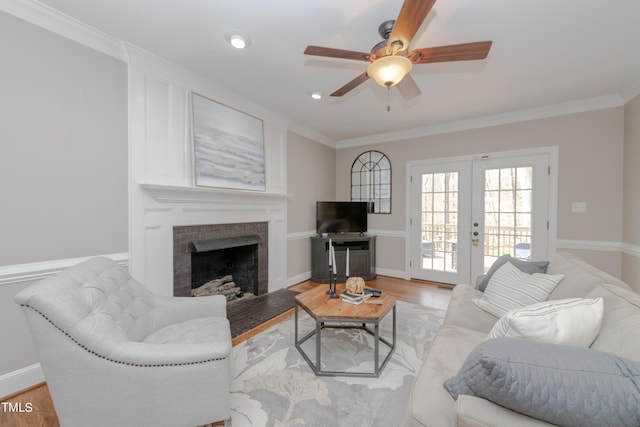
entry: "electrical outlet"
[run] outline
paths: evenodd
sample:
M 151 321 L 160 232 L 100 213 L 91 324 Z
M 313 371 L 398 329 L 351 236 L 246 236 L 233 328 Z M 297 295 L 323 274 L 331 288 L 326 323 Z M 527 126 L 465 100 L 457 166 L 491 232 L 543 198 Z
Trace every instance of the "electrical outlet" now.
M 572 202 L 572 206 L 571 207 L 572 213 L 583 213 L 587 212 L 587 206 L 586 202 Z

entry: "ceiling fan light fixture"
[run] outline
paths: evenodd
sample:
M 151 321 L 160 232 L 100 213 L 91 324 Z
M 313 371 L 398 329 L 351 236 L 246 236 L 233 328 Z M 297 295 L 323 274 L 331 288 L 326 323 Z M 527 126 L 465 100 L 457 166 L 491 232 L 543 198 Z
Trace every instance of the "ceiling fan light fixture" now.
M 390 55 L 377 59 L 368 66 L 367 73 L 369 77 L 374 79 L 380 86 L 390 87 L 399 83 L 410 71 L 412 67 L 412 64 L 410 60 L 404 56 L 396 55 Z
M 315 91 L 311 93 L 311 98 L 315 100 L 318 100 L 322 99 L 323 95 L 322 92 L 318 91 Z

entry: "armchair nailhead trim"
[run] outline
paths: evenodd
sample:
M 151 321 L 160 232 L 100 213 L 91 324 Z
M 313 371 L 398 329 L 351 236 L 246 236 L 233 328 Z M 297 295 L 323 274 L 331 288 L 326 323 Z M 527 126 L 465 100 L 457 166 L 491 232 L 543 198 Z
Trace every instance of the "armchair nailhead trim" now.
M 21 305 L 33 310 L 49 322 L 50 324 L 61 332 L 82 349 L 91 354 L 97 357 L 105 360 L 111 362 L 123 365 L 137 367 L 160 367 L 183 366 L 194 365 L 225 360 L 229 357 L 213 358 L 200 361 L 185 363 L 155 364 L 138 364 L 116 360 L 107 357 L 99 354 L 91 350 L 77 341 L 53 322 L 46 316 L 38 310 L 28 305 Z

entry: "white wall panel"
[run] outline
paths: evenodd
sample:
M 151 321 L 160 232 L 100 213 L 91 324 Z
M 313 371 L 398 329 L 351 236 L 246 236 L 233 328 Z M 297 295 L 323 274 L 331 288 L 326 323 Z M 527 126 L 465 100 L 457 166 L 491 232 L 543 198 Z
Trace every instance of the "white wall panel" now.
M 132 46 L 128 46 L 130 58 L 130 177 L 131 271 L 134 276 L 155 292 L 171 296 L 173 289 L 173 225 L 225 224 L 243 222 L 269 222 L 269 290 L 279 289 L 284 286 L 286 279 L 286 128 L 266 110 L 242 100 L 211 82 Z M 198 94 L 263 120 L 264 127 L 267 192 L 242 191 L 197 187 L 193 187 L 191 120 L 191 93 Z

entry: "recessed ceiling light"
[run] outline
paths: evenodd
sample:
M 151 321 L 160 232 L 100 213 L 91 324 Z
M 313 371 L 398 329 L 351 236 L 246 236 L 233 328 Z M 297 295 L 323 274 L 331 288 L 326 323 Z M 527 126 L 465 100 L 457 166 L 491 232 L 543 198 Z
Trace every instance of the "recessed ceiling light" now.
M 318 100 L 322 99 L 323 93 L 319 91 L 315 91 L 311 93 L 311 97 L 316 100 Z
M 248 47 L 249 43 L 248 39 L 240 34 L 234 33 L 233 34 L 229 34 L 226 38 L 229 43 L 235 48 L 240 50 L 245 48 Z

